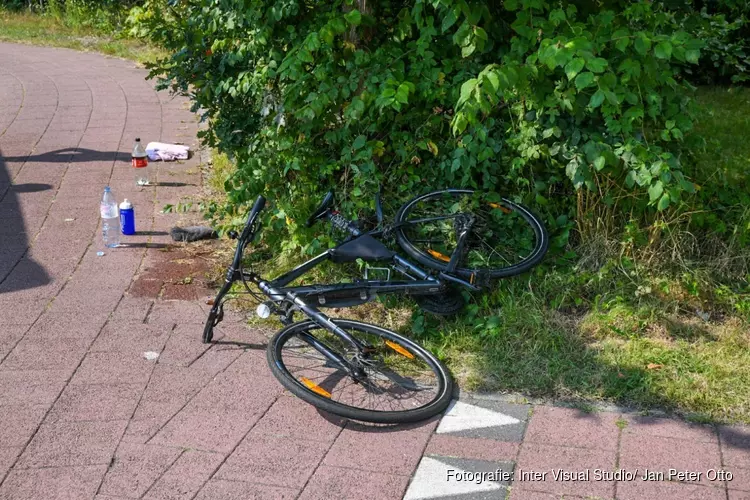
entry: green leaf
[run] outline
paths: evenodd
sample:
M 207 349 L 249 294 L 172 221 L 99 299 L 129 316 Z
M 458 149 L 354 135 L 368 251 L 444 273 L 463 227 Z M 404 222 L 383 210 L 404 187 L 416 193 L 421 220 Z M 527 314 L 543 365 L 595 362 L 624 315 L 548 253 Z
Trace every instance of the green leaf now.
M 586 63 L 586 67 L 590 70 L 595 73 L 601 73 L 604 71 L 608 64 L 605 59 L 596 57 L 596 58 L 589 59 Z
M 659 180 L 653 184 L 649 187 L 648 191 L 650 202 L 654 202 L 662 196 L 664 190 L 663 183 Z
M 624 53 L 630 43 L 630 39 L 628 37 L 624 37 L 619 39 L 615 42 L 615 44 L 616 48 Z
M 603 102 L 605 97 L 604 91 L 600 89 L 598 89 L 591 97 L 589 104 L 590 107 L 595 108 L 599 107 Z
M 463 103 L 469 99 L 477 84 L 477 79 L 472 79 L 465 81 L 461 88 L 460 94 L 459 105 Z
M 657 44 L 654 49 L 654 53 L 657 58 L 663 59 L 667 59 L 667 60 L 671 58 L 672 50 L 672 45 L 668 41 L 664 41 Z
M 353 143 L 352 148 L 354 151 L 361 149 L 366 143 L 366 136 L 362 135 L 359 135 L 355 140 Z
M 355 9 L 345 14 L 344 17 L 346 21 L 355 26 L 356 26 L 360 25 L 361 21 L 361 13 L 357 10 Z
M 660 212 L 661 211 L 665 209 L 669 206 L 670 202 L 670 196 L 666 193 L 664 193 L 660 199 L 658 203 L 657 208 Z
M 693 64 L 698 64 L 700 56 L 700 50 L 690 49 L 685 51 L 685 59 L 689 62 Z
M 594 161 L 594 165 L 597 171 L 600 171 L 605 167 L 606 161 L 604 156 L 598 156 Z
M 614 106 L 618 106 L 619 102 L 617 95 L 614 92 L 610 91 L 605 91 L 604 93 L 607 101 Z
M 585 64 L 585 59 L 578 57 L 571 60 L 565 67 L 566 75 L 570 81 L 582 70 Z
M 575 85 L 578 90 L 584 89 L 593 83 L 594 79 L 594 74 L 590 72 L 583 72 L 578 75 L 575 79 Z
M 651 46 L 651 42 L 649 38 L 645 34 L 641 33 L 635 38 L 634 45 L 635 49 L 640 55 L 645 56 L 649 51 Z
M 444 33 L 454 25 L 458 19 L 458 15 L 460 11 L 458 7 L 455 7 L 449 11 L 443 19 L 441 29 L 443 33 Z
M 476 50 L 476 46 L 474 43 L 470 43 L 469 45 L 462 47 L 461 53 L 464 58 L 468 57 Z

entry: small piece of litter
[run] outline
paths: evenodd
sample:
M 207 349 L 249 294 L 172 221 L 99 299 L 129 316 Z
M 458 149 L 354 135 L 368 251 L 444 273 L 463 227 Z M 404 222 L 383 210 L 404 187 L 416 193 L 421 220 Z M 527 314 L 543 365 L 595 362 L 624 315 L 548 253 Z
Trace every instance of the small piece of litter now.
M 67 218 L 63 220 L 66 222 L 70 222 L 75 221 L 75 218 Z
M 147 351 L 149 352 L 144 352 L 144 356 L 146 360 L 152 361 L 158 359 L 159 355 L 159 353 L 151 351 Z
M 104 252 L 102 251 L 98 251 L 96 255 L 100 257 L 103 256 L 104 256 Z

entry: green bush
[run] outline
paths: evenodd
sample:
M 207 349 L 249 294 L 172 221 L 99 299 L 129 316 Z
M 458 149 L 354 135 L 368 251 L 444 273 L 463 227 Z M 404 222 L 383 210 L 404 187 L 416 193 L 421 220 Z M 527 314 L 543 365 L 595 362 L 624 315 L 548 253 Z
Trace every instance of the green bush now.
M 706 43 L 699 66 L 695 72 L 689 71 L 694 81 L 711 84 L 727 82 L 740 83 L 750 81 L 750 2 L 730 0 L 703 1 L 699 0 L 664 0 L 665 4 L 676 12 L 686 30 Z
M 587 192 L 606 208 L 646 218 L 660 210 L 677 209 L 694 188 L 675 153 L 692 127 L 691 99 L 681 71 L 699 62 L 702 43 L 684 30 L 674 13 L 652 2 L 506 0 L 503 4 L 457 0 L 368 2 L 366 9 L 356 2 L 242 1 L 150 0 L 130 13 L 134 34 L 147 37 L 173 54 L 151 67 L 162 86 L 189 95 L 210 125 L 204 134 L 207 144 L 231 155 L 239 169 L 225 185 L 229 203 L 221 209 L 232 214 L 262 191 L 276 202 L 271 237 L 283 241 L 289 250 L 307 242 L 298 224 L 325 190 L 336 185 L 348 211 L 369 210 L 378 185 L 393 199 L 448 185 L 496 190 L 547 207 L 563 245 L 571 225 L 567 216 L 583 215 L 576 192 Z

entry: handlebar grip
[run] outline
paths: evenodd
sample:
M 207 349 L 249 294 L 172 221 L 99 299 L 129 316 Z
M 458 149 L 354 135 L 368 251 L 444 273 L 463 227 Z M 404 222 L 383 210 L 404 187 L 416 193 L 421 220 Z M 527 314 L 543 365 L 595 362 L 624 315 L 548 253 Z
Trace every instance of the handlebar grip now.
M 247 239 L 249 235 L 253 225 L 253 223 L 256 218 L 258 214 L 265 206 L 266 200 L 262 195 L 259 195 L 256 200 L 249 214 L 242 233 L 242 238 Z
M 256 214 L 262 210 L 265 206 L 266 200 L 263 196 L 264 195 L 259 195 L 256 200 L 252 208 L 251 213 Z

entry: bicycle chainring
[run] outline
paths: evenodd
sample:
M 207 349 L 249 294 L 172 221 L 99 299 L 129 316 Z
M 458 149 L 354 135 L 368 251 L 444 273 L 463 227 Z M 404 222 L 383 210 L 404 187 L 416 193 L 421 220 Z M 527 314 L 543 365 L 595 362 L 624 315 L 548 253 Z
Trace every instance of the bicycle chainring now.
M 421 309 L 430 313 L 441 316 L 453 316 L 462 310 L 465 305 L 464 299 L 460 292 L 453 289 L 449 289 L 442 293 L 435 295 L 417 295 L 413 297 Z

